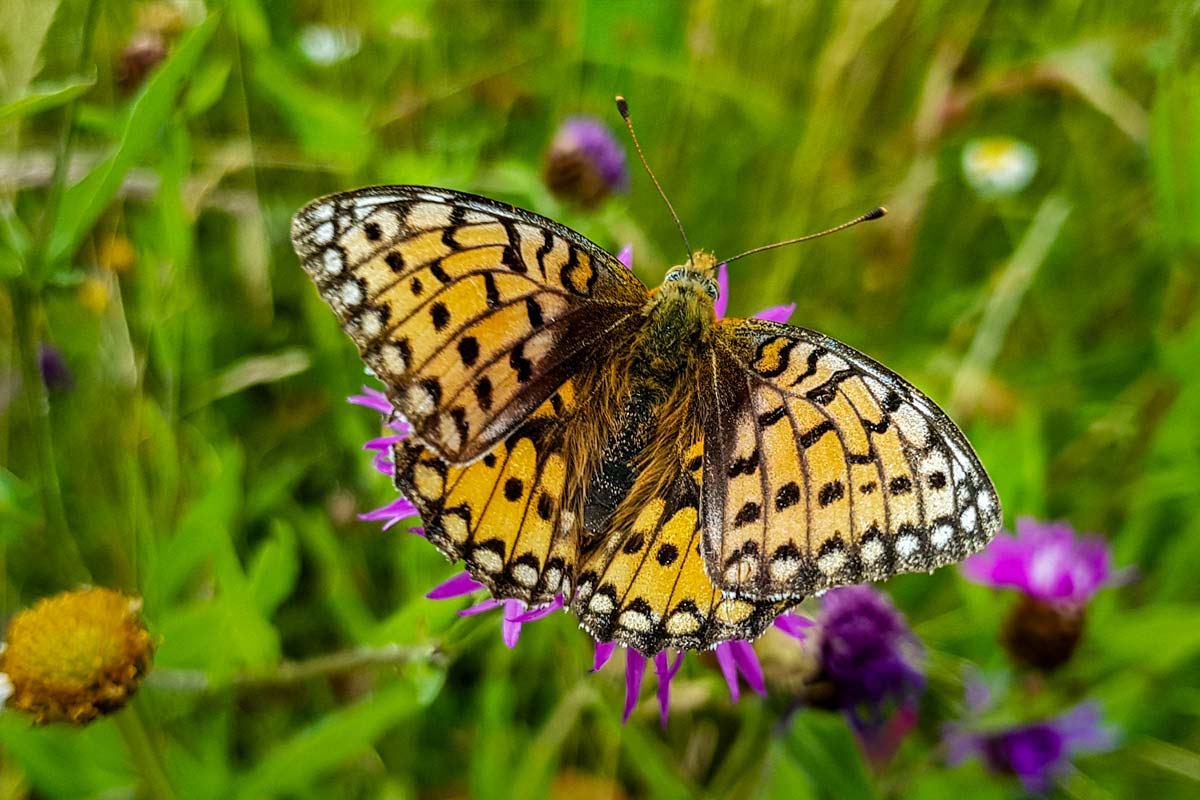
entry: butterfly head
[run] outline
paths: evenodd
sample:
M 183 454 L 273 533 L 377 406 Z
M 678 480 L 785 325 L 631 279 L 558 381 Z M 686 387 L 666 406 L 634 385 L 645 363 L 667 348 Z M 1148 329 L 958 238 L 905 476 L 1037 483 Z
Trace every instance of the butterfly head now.
M 696 251 L 686 264 L 672 268 L 665 277 L 661 290 L 673 289 L 683 293 L 697 293 L 705 295 L 714 303 L 719 298 L 719 289 L 715 277 L 717 264 L 714 256 L 710 252 Z

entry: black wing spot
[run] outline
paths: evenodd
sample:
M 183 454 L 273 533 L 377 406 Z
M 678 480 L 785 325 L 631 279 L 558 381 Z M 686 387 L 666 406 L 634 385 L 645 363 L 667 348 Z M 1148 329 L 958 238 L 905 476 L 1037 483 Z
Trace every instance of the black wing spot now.
M 553 518 L 555 507 L 554 501 L 548 493 L 544 491 L 539 494 L 536 510 L 539 517 L 544 521 L 549 521 Z
M 668 567 L 676 561 L 679 554 L 676 546 L 669 543 L 665 543 L 659 547 L 656 556 L 657 560 L 660 565 L 664 567 Z
M 643 547 L 645 542 L 645 538 L 643 534 L 639 532 L 635 532 L 626 540 L 622 548 L 622 552 L 628 555 L 632 555 L 640 552 Z
M 489 272 L 484 274 L 486 301 L 488 308 L 495 308 L 499 305 L 501 300 L 498 288 L 493 274 Z
M 494 468 L 497 460 L 494 453 L 487 453 L 482 460 L 486 467 L 490 468 Z
M 363 229 L 367 239 L 371 241 L 378 241 L 382 235 L 382 231 L 379 225 L 374 222 L 368 222 Z
M 759 464 L 760 456 L 759 450 L 756 448 L 751 454 L 745 457 L 735 460 L 730 467 L 728 473 L 729 477 L 732 478 L 742 474 L 751 475 L 757 470 Z
M 747 501 L 738 512 L 735 517 L 734 522 L 734 527 L 741 527 L 752 523 L 758 520 L 761 516 L 761 506 L 753 501 Z
M 458 351 L 463 364 L 467 367 L 473 366 L 477 361 L 480 351 L 478 340 L 474 337 L 468 336 L 460 340 L 458 346 Z
M 825 507 L 838 500 L 844 496 L 844 486 L 840 480 L 835 480 L 824 485 L 820 490 L 818 496 L 818 501 L 821 507 Z
M 515 371 L 518 382 L 523 384 L 528 382 L 532 376 L 532 362 L 523 356 L 523 343 L 520 343 L 511 351 L 509 361 L 511 368 Z
M 687 463 L 687 472 L 694 472 L 702 467 L 703 463 L 703 457 L 700 455 L 696 455 Z
M 801 495 L 799 485 L 795 482 L 789 482 L 783 486 L 777 491 L 775 501 L 775 507 L 777 511 L 782 511 L 796 504 L 800 499 Z
M 906 476 L 893 478 L 889 483 L 889 491 L 894 495 L 906 494 L 912 490 L 912 482 L 910 478 Z
M 504 495 L 507 500 L 514 502 L 520 499 L 524 491 L 523 481 L 515 477 L 511 477 L 506 480 L 504 487 Z
M 544 319 L 542 310 L 540 306 L 533 297 L 527 297 L 525 302 L 528 316 L 531 326 L 534 330 L 541 328 L 544 324 Z
M 835 431 L 835 426 L 831 421 L 825 420 L 802 434 L 799 439 L 800 445 L 805 448 L 813 447 L 825 434 Z
M 929 487 L 933 489 L 941 489 L 945 487 L 947 483 L 946 475 L 939 470 L 928 475 L 927 479 Z
M 759 427 L 764 428 L 770 427 L 783 419 L 786 415 L 786 407 L 782 405 L 759 415 L 758 420 Z
M 898 410 L 902 404 L 902 399 L 894 390 L 890 390 L 883 400 L 883 408 L 887 413 L 892 413 Z
M 859 488 L 862 494 L 870 494 L 875 491 L 877 487 L 877 483 L 873 481 L 862 484 Z
M 485 375 L 479 379 L 474 388 L 475 395 L 481 409 L 486 412 L 491 410 L 493 399 L 493 389 L 489 378 Z
M 392 271 L 398 273 L 402 271 L 404 267 L 404 262 L 403 258 L 399 252 L 394 250 L 385 255 L 385 262 Z M 414 289 L 414 293 L 419 293 L 417 289 Z M 419 280 L 416 285 L 419 286 Z
M 450 320 L 450 312 L 446 305 L 441 302 L 436 302 L 431 309 L 431 319 L 436 331 L 441 331 L 446 327 Z

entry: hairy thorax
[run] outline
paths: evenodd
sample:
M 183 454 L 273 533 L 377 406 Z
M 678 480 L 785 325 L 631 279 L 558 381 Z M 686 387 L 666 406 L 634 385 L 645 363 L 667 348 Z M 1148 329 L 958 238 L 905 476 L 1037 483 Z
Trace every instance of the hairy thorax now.
M 636 511 L 645 499 L 662 490 L 658 484 L 637 480 L 640 475 L 655 475 L 667 482 L 678 472 L 678 456 L 701 436 L 697 410 L 693 407 L 698 394 L 699 359 L 704 358 L 716 319 L 714 309 L 718 289 L 712 277 L 712 257 L 699 255 L 686 265 L 670 270 L 661 286 L 652 292 L 644 310 L 644 321 L 632 344 L 629 361 L 614 368 L 621 372 L 622 400 L 585 493 L 584 528 L 592 537 L 606 530 L 621 530 L 623 519 Z

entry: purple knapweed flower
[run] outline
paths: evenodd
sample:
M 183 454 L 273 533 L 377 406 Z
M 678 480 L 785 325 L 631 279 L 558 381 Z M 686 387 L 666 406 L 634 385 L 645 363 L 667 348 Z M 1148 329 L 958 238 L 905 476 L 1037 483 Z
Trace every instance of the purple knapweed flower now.
M 593 117 L 580 115 L 567 118 L 558 129 L 546 153 L 543 175 L 547 187 L 559 198 L 586 207 L 594 207 L 611 194 L 627 191 L 629 183 L 625 149 L 602 121 Z
M 820 656 L 822 673 L 833 683 L 838 704 L 860 725 L 881 724 L 892 707 L 915 704 L 924 688 L 923 648 L 901 614 L 885 595 L 867 586 L 851 586 L 831 590 L 824 595 L 818 622 L 820 630 Z
M 1078 754 L 1107 751 L 1113 747 L 1116 739 L 1114 730 L 1102 724 L 1099 706 L 1094 702 L 1082 703 L 1055 717 L 1002 729 L 981 730 L 974 721 L 986 710 L 989 703 L 988 692 L 968 683 L 967 699 L 968 719 L 963 723 L 952 723 L 945 726 L 944 739 L 947 763 L 953 765 L 978 755 L 992 772 L 1016 776 L 1029 793 L 1045 793 L 1068 768 L 1072 757 Z
M 682 667 L 684 653 L 658 652 L 650 660 L 635 650 L 626 648 L 626 694 L 622 720 L 627 721 L 638 700 L 648 661 L 653 661 L 658 686 L 657 693 L 661 724 L 665 727 L 669 715 L 671 682 Z M 401 417 L 383 392 L 363 386 L 362 393 L 348 397 L 350 403 L 373 409 L 384 417 L 389 433 L 365 442 L 364 449 L 374 452 L 373 464 L 378 471 L 390 477 L 394 477 L 394 466 L 391 460 L 392 447 L 412 434 L 412 427 Z M 715 649 L 716 658 L 727 683 L 732 701 L 739 702 L 741 679 L 759 695 L 767 694 L 762 669 L 750 642 L 736 640 L 719 643 Z M 569 599 L 560 594 L 547 604 L 528 609 L 521 600 L 487 598 L 457 612 L 460 616 L 469 616 L 502 608 L 502 639 L 509 648 L 516 647 L 523 624 L 542 618 L 569 605 Z M 360 519 L 384 522 L 384 530 L 418 515 L 415 506 L 403 496 L 383 506 L 360 514 Z M 454 599 L 486 590 L 485 586 L 462 571 L 430 590 L 426 597 L 435 600 Z M 804 641 L 814 621 L 794 613 L 784 613 L 774 620 L 774 627 L 797 640 Z M 600 670 L 609 660 L 618 646 L 615 642 L 597 642 L 592 671 Z M 766 309 L 755 317 L 785 322 L 796 307 L 792 304 Z M 718 274 L 720 298 L 716 304 L 718 318 L 724 315 L 728 281 L 727 268 L 722 264 Z M 632 247 L 626 245 L 617 257 L 629 269 L 632 265 Z M 410 532 L 424 536 L 424 528 L 410 526 Z
M 832 589 L 823 595 L 821 610 L 817 620 L 819 647 L 819 672 L 807 691 L 807 703 L 815 707 L 841 711 L 847 718 L 869 760 L 878 765 L 886 763 L 916 722 L 918 704 L 925 685 L 924 650 L 902 615 L 883 594 L 866 585 Z
M 999 588 L 1016 588 L 1023 594 L 1022 600 L 1013 607 L 1002 630 L 1001 639 L 1010 655 L 1019 663 L 1045 670 L 1057 668 L 1068 661 L 1082 636 L 1086 605 L 1101 588 L 1121 582 L 1128 574 L 1114 569 L 1108 544 L 1099 536 L 1080 536 L 1068 525 L 1062 522 L 1042 523 L 1027 516 L 1017 520 L 1017 536 L 998 535 L 983 551 L 968 558 L 961 567 L 963 575 L 971 581 Z

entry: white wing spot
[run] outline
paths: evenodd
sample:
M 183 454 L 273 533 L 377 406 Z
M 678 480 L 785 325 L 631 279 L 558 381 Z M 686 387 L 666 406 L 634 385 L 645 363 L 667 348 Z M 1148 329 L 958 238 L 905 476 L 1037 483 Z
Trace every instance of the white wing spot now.
M 322 258 L 324 270 L 328 275 L 336 275 L 341 273 L 344 268 L 344 258 L 342 252 L 336 248 L 329 248 L 324 251 Z
M 861 557 L 866 563 L 874 563 L 884 556 L 885 549 L 882 543 L 879 539 L 870 539 L 863 544 L 860 551 Z
M 473 551 L 472 557 L 476 564 L 482 569 L 489 573 L 498 573 L 503 567 L 503 560 L 501 556 L 490 549 L 482 548 L 478 548 Z
M 606 614 L 611 613 L 614 609 L 614 605 L 613 600 L 606 594 L 601 593 L 593 595 L 588 606 L 589 610 L 599 614 Z
M 895 546 L 896 551 L 902 558 L 906 558 L 916 552 L 919 547 L 919 541 L 916 536 L 908 533 L 897 538 Z
M 411 413 L 418 417 L 425 417 L 432 413 L 436 408 L 435 398 L 428 388 L 420 384 L 414 384 L 409 389 L 407 394 L 408 404 Z
M 953 526 L 943 523 L 938 525 L 933 529 L 930 540 L 934 547 L 938 549 L 943 549 L 949 544 L 952 539 L 954 531 Z
M 835 549 L 828 552 L 818 558 L 817 565 L 820 571 L 827 576 L 831 576 L 837 573 L 844 566 L 846 559 L 846 554 L 840 549 Z
M 335 232 L 335 227 L 334 222 L 330 221 L 322 224 L 314 229 L 311 235 L 312 241 L 319 245 L 325 245 L 332 242 Z
M 515 563 L 511 569 L 514 580 L 519 584 L 527 588 L 531 588 L 536 585 L 538 578 L 538 573 L 536 569 L 527 563 Z
M 642 612 L 630 609 L 622 613 L 618 620 L 619 624 L 624 627 L 631 630 L 644 633 L 650 631 L 653 625 L 651 618 Z M 605 595 L 600 595 L 597 597 L 602 597 Z
M 972 506 L 967 506 L 962 512 L 960 516 L 960 522 L 961 526 L 965 531 L 969 532 L 975 529 L 977 521 L 977 514 L 976 509 Z

